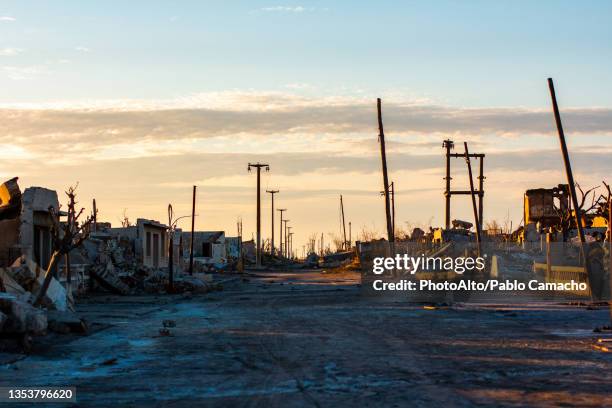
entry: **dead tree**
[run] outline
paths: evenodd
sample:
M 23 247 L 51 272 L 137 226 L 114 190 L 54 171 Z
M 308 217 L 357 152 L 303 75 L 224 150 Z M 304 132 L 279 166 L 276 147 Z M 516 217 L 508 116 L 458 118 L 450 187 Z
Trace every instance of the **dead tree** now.
M 580 198 L 578 201 L 578 209 L 573 209 L 570 207 L 565 207 L 562 205 L 553 207 L 560 221 L 558 227 L 563 236 L 563 241 L 567 241 L 569 230 L 576 226 L 575 213 L 580 212 L 581 220 L 586 220 L 585 215 L 593 211 L 599 206 L 602 196 L 596 200 L 595 190 L 599 187 L 594 187 L 589 189 L 585 192 L 577 182 L 575 185 L 579 192 Z M 587 208 L 587 203 L 589 200 L 590 196 L 590 203 Z
M 34 301 L 34 305 L 39 305 L 46 294 L 53 276 L 53 271 L 60 259 L 74 249 L 80 247 L 85 240 L 89 237 L 91 226 L 94 219 L 90 216 L 80 223 L 79 219 L 85 209 L 81 208 L 77 213 L 76 206 L 76 186 L 70 187 L 66 193 L 68 197 L 67 214 L 67 218 L 66 222 L 60 222 L 59 208 L 49 207 L 48 211 L 51 217 L 53 225 L 51 231 L 54 249 L 49 264 L 45 273 L 45 279 Z

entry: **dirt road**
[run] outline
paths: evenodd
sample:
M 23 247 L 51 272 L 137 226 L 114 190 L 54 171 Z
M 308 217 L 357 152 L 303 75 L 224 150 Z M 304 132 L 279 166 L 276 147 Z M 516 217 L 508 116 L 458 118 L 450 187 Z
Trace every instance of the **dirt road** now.
M 498 405 L 511 406 L 612 406 L 612 355 L 592 349 L 593 327 L 607 323 L 608 310 L 595 310 L 556 304 L 490 305 L 457 305 L 450 308 L 426 309 L 421 305 L 398 301 L 364 298 L 359 294 L 358 276 L 313 273 L 259 273 L 252 275 L 247 282 L 238 279 L 225 285 L 225 291 L 194 297 L 97 297 L 79 305 L 80 312 L 90 321 L 96 322 L 97 332 L 85 337 L 55 335 L 42 342 L 30 357 L 1 354 L 0 383 L 4 386 L 76 386 L 79 406 L 243 406 L 247 407 L 292 406 L 446 406 Z M 176 322 L 168 337 L 159 334 L 164 319 Z

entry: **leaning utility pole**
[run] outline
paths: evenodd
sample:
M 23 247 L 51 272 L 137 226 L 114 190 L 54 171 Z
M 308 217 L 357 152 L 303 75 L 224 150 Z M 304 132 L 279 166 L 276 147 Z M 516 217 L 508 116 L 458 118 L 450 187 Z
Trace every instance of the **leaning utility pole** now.
M 345 220 L 343 202 L 343 198 L 341 194 L 340 197 L 340 203 L 342 219 L 343 235 L 343 249 L 346 250 L 347 244 L 347 240 L 346 229 Z
M 252 167 L 257 169 L 257 230 L 256 253 L 256 267 L 259 268 L 261 267 L 261 260 L 262 256 L 261 251 L 261 210 L 260 187 L 261 182 L 260 179 L 261 168 L 265 168 L 266 171 L 269 171 L 269 164 L 263 164 L 259 163 L 254 164 L 250 163 L 248 165 L 248 171 L 250 172 Z
M 275 251 L 274 238 L 274 194 L 279 192 L 279 190 L 266 190 L 266 192 L 271 194 L 271 251 L 270 251 L 272 256 L 274 256 Z
M 395 196 L 394 189 L 394 182 L 391 182 L 388 190 L 389 190 L 391 197 L 391 209 L 392 229 L 395 235 L 395 205 L 394 194 Z M 380 194 L 381 196 L 385 196 L 386 192 L 381 190 Z
M 383 182 L 385 193 L 385 204 L 386 222 L 388 239 L 389 243 L 394 243 L 394 236 L 391 219 L 391 213 L 389 193 L 389 186 L 387 170 L 386 151 L 382 118 L 381 103 L 381 99 L 378 97 L 377 102 L 378 123 L 379 129 L 379 139 L 381 151 L 383 178 Z
M 194 249 L 194 239 L 195 219 L 195 215 L 196 193 L 196 185 L 193 186 L 192 201 L 191 227 L 190 251 L 189 266 L 189 274 L 193 276 Z
M 279 231 L 280 241 L 278 254 L 282 257 L 283 251 L 283 212 L 287 210 L 285 209 L 278 209 L 276 210 L 280 212 L 280 220 Z
M 585 268 L 589 281 L 590 287 L 592 287 L 592 277 L 590 271 L 590 266 L 586 257 L 585 242 L 585 236 L 583 228 L 581 210 L 579 207 L 576 194 L 575 184 L 572 171 L 561 119 L 552 78 L 548 78 L 549 89 L 552 101 L 554 115 L 556 124 L 567 178 L 569 186 L 570 197 L 574 208 L 576 223 L 579 238 L 581 243 L 580 247 L 582 258 L 585 263 Z
M 468 173 L 469 179 L 472 202 L 474 216 L 476 233 L 478 254 L 479 258 L 481 255 L 481 234 L 479 216 L 476 203 L 476 198 L 475 194 L 470 157 L 469 155 L 467 142 L 464 142 L 465 153 L 465 157 L 468 169 Z

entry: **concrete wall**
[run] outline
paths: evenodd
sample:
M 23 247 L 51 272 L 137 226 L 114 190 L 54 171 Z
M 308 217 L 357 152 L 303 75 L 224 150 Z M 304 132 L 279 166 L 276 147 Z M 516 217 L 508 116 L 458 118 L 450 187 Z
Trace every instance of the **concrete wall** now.
M 52 221 L 51 216 L 48 211 L 50 207 L 59 210 L 59 203 L 57 193 L 53 190 L 40 187 L 31 187 L 26 189 L 22 195 L 22 208 L 19 217 L 14 220 L 7 220 L 0 223 L 0 259 L 5 255 L 12 254 L 18 252 L 35 261 L 41 263 L 40 267 L 46 267 L 43 261 L 48 261 L 53 246 L 50 235 L 47 231 L 44 235 L 36 235 L 37 241 L 35 242 L 35 228 L 48 230 L 52 225 Z M 40 257 L 43 246 L 45 249 L 45 259 L 37 259 L 36 253 Z M 3 262 L 9 262 L 8 259 Z
M 202 263 L 223 264 L 227 262 L 225 231 L 196 231 L 194 234 L 194 259 L 196 259 Z M 191 239 L 191 232 L 182 232 L 184 252 L 184 258 L 188 259 Z M 204 244 L 210 244 L 211 256 L 205 256 L 204 249 Z
M 144 265 L 151 267 L 163 268 L 168 266 L 168 247 L 169 243 L 167 235 L 167 230 L 166 226 L 155 221 L 139 218 L 134 226 L 107 229 L 107 232 L 112 236 L 126 238 L 133 241 L 136 260 Z M 147 234 L 150 234 L 150 243 L 147 239 Z M 147 245 L 151 245 L 149 250 Z M 175 247 L 178 243 L 179 242 L 175 242 Z

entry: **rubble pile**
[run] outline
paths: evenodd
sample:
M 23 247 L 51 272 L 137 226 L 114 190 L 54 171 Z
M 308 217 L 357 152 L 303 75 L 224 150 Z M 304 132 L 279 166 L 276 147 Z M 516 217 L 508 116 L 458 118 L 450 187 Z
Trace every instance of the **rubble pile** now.
M 22 296 L 17 296 L 4 292 L 0 292 L 0 333 L 7 334 L 24 334 L 28 333 L 36 335 L 41 335 L 45 333 L 48 325 L 46 312 L 33 306 Z
M 98 241 L 96 249 L 92 248 L 92 243 L 88 244 L 88 252 L 92 261 L 89 271 L 91 279 L 101 288 L 116 294 L 123 295 L 144 293 L 157 294 L 167 293 L 169 289 L 169 272 L 167 267 L 153 268 L 138 262 L 128 254 L 126 254 L 128 247 L 120 245 L 115 239 L 103 241 Z M 177 293 L 189 292 L 194 293 L 205 293 L 215 289 L 209 274 L 204 273 L 210 270 L 208 266 L 200 263 L 194 263 L 194 276 L 185 273 L 178 265 L 174 265 L 172 292 Z

